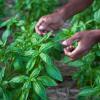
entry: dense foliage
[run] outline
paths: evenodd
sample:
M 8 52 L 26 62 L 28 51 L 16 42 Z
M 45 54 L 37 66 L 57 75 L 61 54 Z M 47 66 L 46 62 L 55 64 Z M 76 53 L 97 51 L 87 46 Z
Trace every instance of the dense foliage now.
M 13 16 L 6 21 L 1 24 L 0 27 L 6 27 L 6 30 L 4 31 L 0 40 L 0 98 L 4 100 L 47 100 L 46 92 L 46 88 L 50 86 L 56 86 L 57 84 L 55 80 L 60 81 L 62 81 L 62 77 L 58 69 L 55 65 L 54 63 L 54 59 L 60 60 L 61 53 L 60 53 L 62 49 L 61 45 L 59 43 L 60 41 L 66 39 L 71 36 L 76 32 L 79 31 L 83 31 L 89 29 L 99 29 L 100 27 L 100 12 L 99 5 L 100 1 L 98 0 L 94 0 L 94 2 L 91 7 L 86 10 L 82 13 L 78 14 L 72 18 L 70 27 L 68 29 L 64 29 L 57 34 L 54 39 L 51 36 L 51 32 L 46 35 L 43 37 L 39 36 L 34 30 L 34 26 L 35 26 L 37 20 L 42 16 L 48 14 L 53 11 L 53 10 L 57 5 L 58 4 L 56 0 L 50 1 L 52 0 L 16 0 L 16 1 L 12 9 L 14 9 L 14 16 Z M 70 66 L 78 67 L 79 69 L 80 70 L 73 75 L 73 79 L 76 79 L 78 82 L 78 87 L 82 87 L 83 88 L 81 92 L 79 94 L 77 99 L 81 100 L 91 100 L 91 98 L 94 100 L 99 100 L 100 90 L 100 62 L 99 64 L 100 56 L 100 44 L 96 44 L 98 45 L 94 46 L 90 53 L 81 59 L 70 63 L 70 59 L 68 57 L 64 57 L 63 62 L 68 64 Z M 4 0 L 0 0 L 1 4 L 0 5 L 0 9 L 5 6 L 4 5 Z M 2 11 L 1 13 L 0 14 L 4 15 L 3 14 Z M 3 11 L 4 9 L 1 10 Z
M 15 9 L 17 14 L 10 18 L 8 20 L 1 24 L 1 27 L 6 27 L 6 29 L 3 33 L 0 42 L 0 99 L 7 100 L 47 100 L 46 92 L 46 88 L 50 86 L 57 86 L 57 84 L 55 80 L 62 81 L 62 77 L 59 70 L 58 69 L 54 64 L 53 59 L 55 58 L 51 51 L 60 52 L 58 43 L 51 38 L 50 37 L 52 33 L 51 32 L 46 35 L 43 37 L 39 36 L 34 30 L 35 22 L 39 17 L 45 14 L 50 13 L 50 9 L 48 8 L 52 7 L 51 11 L 53 9 L 52 5 L 56 5 L 57 4 L 56 0 L 54 0 L 54 2 L 49 3 L 48 4 L 49 0 L 23 0 L 24 1 L 17 0 L 13 9 Z

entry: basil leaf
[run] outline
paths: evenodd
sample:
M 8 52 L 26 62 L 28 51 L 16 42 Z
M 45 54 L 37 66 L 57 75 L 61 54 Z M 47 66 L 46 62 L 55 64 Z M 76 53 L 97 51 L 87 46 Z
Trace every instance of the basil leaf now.
M 39 50 L 40 52 L 43 51 L 43 52 L 46 51 L 54 46 L 54 43 L 52 42 L 47 42 L 49 43 L 42 44 Z
M 49 65 L 45 67 L 48 74 L 48 75 L 57 80 L 62 81 L 63 79 L 61 74 L 59 70 L 56 66 L 52 65 Z
M 28 81 L 28 77 L 23 75 L 19 75 L 21 76 L 17 76 L 11 79 L 9 82 L 16 83 L 22 83 L 26 81 L 27 79 Z
M 37 77 L 42 69 L 42 67 L 40 65 L 39 67 L 34 69 L 31 74 L 30 77 L 32 78 L 33 76 L 33 78 Z
M 5 30 L 2 36 L 2 40 L 4 43 L 4 45 L 7 41 L 7 40 L 11 33 L 10 29 L 6 29 L 8 30 Z
M 22 93 L 19 100 L 27 100 L 28 98 L 29 92 L 28 88 L 27 90 L 22 91 Z
M 37 79 L 41 81 L 43 85 L 48 86 L 57 86 L 57 83 L 51 78 L 47 76 L 39 76 L 41 77 L 37 77 L 39 78 Z
M 43 61 L 49 65 L 52 65 L 53 63 L 51 59 L 47 54 L 43 53 L 41 53 L 40 56 Z
M 33 82 L 33 88 L 38 96 L 40 96 L 43 100 L 47 100 L 46 91 L 45 87 L 38 81 L 34 81 L 36 82 Z

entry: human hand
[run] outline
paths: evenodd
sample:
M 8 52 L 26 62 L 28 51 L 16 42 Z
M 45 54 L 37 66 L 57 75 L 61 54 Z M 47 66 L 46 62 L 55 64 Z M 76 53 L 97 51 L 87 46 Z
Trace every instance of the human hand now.
M 89 31 L 79 32 L 74 35 L 70 38 L 69 39 L 62 42 L 63 45 L 67 47 L 64 48 L 64 51 L 65 55 L 69 56 L 72 60 L 75 60 L 83 56 L 88 53 L 92 46 L 96 43 L 100 41 L 100 31 L 98 30 L 93 30 Z M 77 41 L 78 43 L 77 47 L 76 48 L 73 46 L 73 42 L 74 42 Z
M 45 16 L 41 18 L 40 19 L 37 24 L 35 28 L 36 32 L 41 35 L 43 35 L 50 31 L 53 31 L 59 29 L 62 25 L 63 27 L 64 22 L 63 18 L 62 18 L 60 13 L 58 12 L 54 12 L 56 13 L 53 13 L 49 15 Z

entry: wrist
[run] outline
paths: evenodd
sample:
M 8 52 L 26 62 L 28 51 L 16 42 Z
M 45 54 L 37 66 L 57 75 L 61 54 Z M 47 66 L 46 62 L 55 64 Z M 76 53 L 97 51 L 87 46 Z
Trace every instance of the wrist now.
M 100 30 L 93 30 L 93 32 L 96 42 L 100 42 Z
M 72 12 L 73 14 L 72 10 L 69 9 L 71 9 L 71 5 L 69 4 L 66 5 L 57 11 L 57 12 L 61 17 L 61 18 L 65 21 L 72 16 Z

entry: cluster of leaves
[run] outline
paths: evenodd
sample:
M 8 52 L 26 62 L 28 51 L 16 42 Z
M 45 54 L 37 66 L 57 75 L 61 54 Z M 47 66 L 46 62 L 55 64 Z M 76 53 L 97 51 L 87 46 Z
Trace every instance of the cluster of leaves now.
M 51 48 L 54 48 L 56 44 L 54 41 L 49 38 L 51 34 L 52 33 L 49 33 L 43 37 L 42 37 L 37 34 L 32 32 L 33 31 L 31 27 L 30 28 L 29 30 L 26 30 L 25 27 L 23 31 L 22 29 L 21 35 L 17 36 L 17 38 L 15 38 L 13 42 L 8 45 L 6 39 L 7 41 L 7 31 L 6 29 L 6 33 L 3 34 L 1 42 L 0 55 L 1 66 L 0 77 L 1 78 L 0 82 L 0 86 L 1 90 L 0 93 L 2 93 L 0 99 L 3 95 L 3 99 L 8 100 L 9 97 L 9 100 L 18 100 L 20 97 L 20 100 L 34 99 L 35 100 L 47 100 L 46 92 L 45 88 L 51 86 L 56 86 L 57 84 L 55 81 L 55 80 L 62 81 L 62 77 L 58 69 L 54 64 L 52 58 L 48 55 L 50 55 Z M 18 34 L 17 32 L 16 34 Z M 27 37 L 26 35 L 27 33 Z M 30 33 L 31 32 L 33 33 Z
M 64 57 L 63 62 L 68 64 L 70 66 L 78 67 L 79 69 L 80 70 L 73 75 L 73 79 L 76 79 L 78 82 L 78 87 L 82 87 L 82 89 L 79 94 L 78 97 L 79 100 L 99 100 L 100 98 L 100 44 L 98 44 L 100 43 L 96 44 L 90 52 L 84 57 L 83 58 L 76 61 L 70 62 L 70 59 L 68 57 Z M 94 29 L 99 29 L 100 27 L 100 10 L 99 5 L 100 7 L 100 1 L 96 0 L 94 0 L 94 2 L 91 7 L 86 10 L 83 12 L 74 16 L 71 21 L 71 25 L 73 25 L 68 29 L 63 31 L 67 31 L 69 37 L 75 33 L 81 31 L 89 30 Z
M 4 31 L 0 40 L 0 99 L 7 100 L 34 100 L 47 100 L 48 98 L 46 94 L 46 88 L 52 86 L 57 86 L 56 79 L 57 81 L 61 81 L 63 80 L 59 70 L 56 66 L 53 61 L 58 55 L 60 51 L 60 47 L 58 43 L 58 41 L 56 41 L 52 38 L 51 37 L 51 32 L 46 35 L 43 37 L 34 32 L 34 27 L 36 23 L 35 20 L 36 20 L 41 16 L 48 13 L 50 9 L 48 8 L 52 7 L 52 3 L 55 5 L 56 4 L 56 0 L 54 0 L 54 2 L 49 2 L 49 0 L 16 0 L 15 6 L 17 7 L 17 11 L 18 11 L 14 17 L 10 18 L 6 21 L 0 25 L 0 27 L 6 27 L 6 30 Z M 22 18 L 24 13 L 26 18 Z
M 2 0 L 0 0 L 0 17 L 1 19 L 4 15 L 4 1 Z
M 21 17 L 26 20 L 27 20 L 28 23 L 33 22 L 31 21 L 37 20 L 42 16 L 46 15 L 54 10 L 54 9 L 58 4 L 58 0 L 53 0 L 51 3 L 51 0 L 40 0 L 42 1 L 38 0 L 16 0 L 15 4 L 16 2 L 16 6 L 15 7 L 17 12 L 20 13 L 20 17 Z
M 94 0 L 94 2 L 92 6 L 84 12 L 77 15 L 72 18 L 71 24 L 72 26 L 68 29 L 64 29 L 63 32 L 58 33 L 56 37 L 52 38 L 50 37 L 52 33 L 49 33 L 43 37 L 40 36 L 34 32 L 35 21 L 43 15 L 50 13 L 55 7 L 57 5 L 57 1 L 55 0 L 52 2 L 49 0 L 16 0 L 15 5 L 13 9 L 16 11 L 16 15 L 0 25 L 0 27 L 2 27 L 6 26 L 6 30 L 4 31 L 2 36 L 0 40 L 0 94 L 0 98 L 4 99 L 5 100 L 28 100 L 26 99 L 35 100 L 47 100 L 46 92 L 46 88 L 50 86 L 56 86 L 57 84 L 54 80 L 62 81 L 62 77 L 58 69 L 54 64 L 53 59 L 58 59 L 62 58 L 60 56 L 61 46 L 59 45 L 59 41 L 63 40 L 69 37 L 78 31 L 83 31 L 89 29 L 96 29 L 100 28 L 100 17 L 99 0 Z M 80 70 L 76 73 L 74 74 L 73 78 L 77 80 L 78 80 L 78 86 L 84 87 L 83 88 L 78 97 L 79 100 L 84 99 L 91 100 L 91 96 L 94 100 L 99 98 L 100 92 L 99 94 L 100 88 L 100 68 L 99 70 L 100 65 L 99 61 L 100 57 L 100 44 L 97 44 L 90 53 L 81 59 L 73 62 L 70 62 L 70 61 L 68 57 L 64 57 L 64 62 L 68 64 L 70 66 L 74 66 L 79 68 Z

